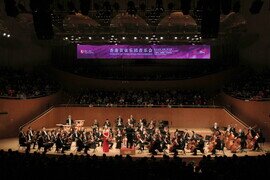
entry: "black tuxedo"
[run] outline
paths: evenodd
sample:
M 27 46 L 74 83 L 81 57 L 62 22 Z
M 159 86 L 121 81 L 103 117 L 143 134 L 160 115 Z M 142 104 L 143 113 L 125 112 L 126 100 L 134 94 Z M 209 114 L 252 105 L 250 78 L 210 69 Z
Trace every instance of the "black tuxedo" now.
M 75 124 L 74 123 L 73 119 L 69 119 L 69 117 L 66 121 L 66 124 L 71 125 Z

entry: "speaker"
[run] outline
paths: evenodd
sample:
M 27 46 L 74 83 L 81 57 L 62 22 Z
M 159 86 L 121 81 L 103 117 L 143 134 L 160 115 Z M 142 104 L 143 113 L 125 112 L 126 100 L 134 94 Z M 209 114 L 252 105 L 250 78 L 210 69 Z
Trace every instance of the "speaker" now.
M 260 11 L 262 7 L 264 2 L 260 0 L 254 0 L 251 5 L 250 9 L 249 10 L 251 14 L 258 14 Z

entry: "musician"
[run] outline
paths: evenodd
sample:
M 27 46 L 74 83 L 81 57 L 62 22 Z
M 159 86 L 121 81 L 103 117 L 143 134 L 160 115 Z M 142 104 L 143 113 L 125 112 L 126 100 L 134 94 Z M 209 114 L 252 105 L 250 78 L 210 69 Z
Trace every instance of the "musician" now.
M 130 119 L 129 117 L 130 121 L 130 123 L 134 125 L 133 126 L 136 124 L 136 119 L 132 116 L 134 115 L 130 115 Z
M 80 153 L 85 146 L 84 145 L 83 138 L 83 134 L 80 134 L 78 138 L 77 139 L 76 144 L 78 153 L 79 151 Z M 87 155 L 87 150 L 86 153 Z
M 63 143 L 64 145 L 60 132 L 57 136 L 56 141 L 56 152 L 60 152 L 58 151 L 63 148 Z M 61 151 L 64 152 L 64 150 Z
M 33 144 L 33 149 L 35 149 L 36 141 L 36 139 L 35 134 L 30 126 L 29 126 L 26 135 L 27 133 L 27 139 L 29 140 L 30 144 Z
M 133 146 L 134 140 L 135 132 L 132 125 L 130 127 L 129 125 L 126 129 L 127 144 L 127 148 L 132 148 Z
M 26 149 L 25 151 L 28 152 L 30 151 L 30 147 L 31 143 L 28 142 L 30 141 L 28 141 L 26 136 L 24 132 L 21 130 L 19 133 L 19 145 L 27 148 Z
M 122 134 L 120 130 L 119 131 L 118 129 L 117 134 L 115 138 L 116 142 L 116 149 L 121 149 L 122 143 L 123 142 L 123 138 Z
M 231 125 L 229 124 L 226 129 L 227 134 L 228 133 L 231 133 Z
M 90 148 L 94 149 L 94 153 L 95 152 L 97 143 L 98 143 L 93 134 L 89 133 L 87 136 L 87 140 L 85 146 L 85 154 L 87 154 L 87 152 Z
M 73 141 L 76 141 L 78 139 L 80 134 L 79 133 L 77 129 L 75 129 L 72 135 Z
M 204 145 L 205 147 L 204 143 L 205 144 L 203 140 L 203 138 L 199 138 L 198 142 L 197 143 L 195 149 L 194 147 L 193 155 L 197 155 L 197 150 L 199 150 L 203 155 L 204 153 Z
M 261 148 L 260 144 L 265 142 L 265 138 L 263 136 L 262 130 L 261 129 L 257 129 L 259 130 L 257 131 L 255 136 L 254 137 L 255 141 L 253 151 L 260 150 Z
M 160 138 L 158 135 L 159 134 L 154 134 L 156 135 L 153 135 L 151 144 L 149 149 L 149 153 L 151 153 L 153 155 L 157 155 L 158 152 L 162 152 L 161 146 L 159 145 L 161 145 Z
M 122 117 L 119 115 L 116 119 L 116 128 L 121 129 L 123 129 L 124 126 Z
M 222 150 L 224 155 L 224 144 L 223 140 L 220 139 L 220 136 L 216 136 L 215 142 L 214 145 L 212 152 L 212 155 L 215 155 L 216 154 L 216 150 Z
M 241 130 L 243 129 L 239 129 L 237 138 L 240 138 L 241 140 L 240 145 L 241 145 L 240 149 L 242 152 L 244 148 L 245 149 L 247 144 L 246 143 L 246 136 L 244 132 L 244 131 Z
M 104 128 L 106 125 L 107 128 L 111 127 L 111 123 L 110 123 L 109 119 L 106 119 L 103 126 Z
M 68 115 L 68 118 L 66 120 L 66 124 L 69 125 L 74 125 L 74 122 L 71 116 L 72 115 Z
M 215 122 L 213 128 L 212 127 L 213 132 L 218 131 L 219 131 L 219 127 L 217 122 Z
M 43 137 L 47 136 L 47 132 L 45 127 L 43 127 L 41 132 L 41 136 L 45 136 Z
M 131 126 L 132 123 L 134 125 L 131 120 L 132 119 L 128 119 L 126 125 L 126 127 Z
M 99 130 L 99 124 L 97 119 L 94 119 L 94 121 L 92 127 L 93 132 L 98 132 Z
M 139 149 L 142 153 L 144 149 L 144 147 L 145 145 L 149 143 L 146 142 L 145 135 L 143 134 L 139 134 L 141 133 L 137 132 L 137 143 L 135 143 L 139 145 Z

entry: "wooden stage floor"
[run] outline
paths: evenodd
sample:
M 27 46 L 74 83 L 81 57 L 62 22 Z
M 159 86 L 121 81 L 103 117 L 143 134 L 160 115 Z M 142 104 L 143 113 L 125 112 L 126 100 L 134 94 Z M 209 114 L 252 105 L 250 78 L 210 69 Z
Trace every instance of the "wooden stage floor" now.
M 24 149 L 23 148 L 19 148 L 18 139 L 19 138 L 9 138 L 5 139 L 1 139 L 0 142 L 0 149 L 2 149 L 6 152 L 9 148 L 13 151 L 18 151 L 22 153 L 24 153 Z M 194 162 L 196 165 L 202 159 L 203 155 L 209 155 L 213 158 L 215 156 L 210 154 L 212 153 L 208 153 L 202 154 L 199 150 L 196 156 L 191 153 L 187 151 L 186 154 L 179 152 L 178 157 L 182 158 L 184 161 L 189 162 Z M 254 151 L 248 150 L 246 152 L 242 152 L 234 153 L 239 157 L 247 155 L 250 156 L 255 156 L 262 155 L 268 153 L 270 153 L 270 142 L 268 142 L 263 145 L 262 150 L 258 151 Z M 139 158 L 146 157 L 150 158 L 152 155 L 147 151 L 149 150 L 144 150 L 142 153 L 138 150 L 137 149 L 135 155 L 130 155 L 134 158 Z M 65 151 L 65 154 L 68 155 L 71 153 L 75 155 L 84 155 L 83 152 L 79 153 L 76 152 L 75 142 L 73 142 L 71 148 L 71 150 L 67 151 Z M 91 156 L 95 154 L 97 156 L 103 156 L 103 152 L 101 147 L 97 147 L 97 148 L 94 153 L 92 149 L 87 152 Z M 113 147 L 107 154 L 106 152 L 106 156 L 111 156 L 120 155 L 120 151 L 119 149 L 115 149 L 115 143 Z M 55 147 L 53 147 L 52 150 L 47 152 L 48 155 L 62 155 L 64 154 L 55 152 Z M 225 148 L 224 152 L 226 156 L 231 157 L 234 155 L 230 151 Z M 36 149 L 32 149 L 32 146 L 30 153 L 38 152 L 38 153 L 42 153 L 42 149 L 40 152 L 37 151 L 37 147 L 36 145 Z M 162 158 L 163 157 L 163 153 L 160 153 L 154 157 L 158 158 Z M 223 154 L 221 151 L 217 151 L 216 156 L 223 156 Z M 170 157 L 173 157 L 173 153 L 168 153 L 168 149 L 166 154 Z
M 13 151 L 18 151 L 23 153 L 24 152 L 24 148 L 19 148 L 18 137 L 14 138 L 0 139 L 0 149 L 2 149 L 6 152 L 9 148 Z M 210 155 L 213 157 L 215 156 L 210 153 L 211 152 L 207 152 L 207 145 L 205 146 L 206 152 L 207 153 L 203 154 L 198 151 L 197 155 L 192 155 L 192 153 L 187 150 L 185 155 L 181 152 L 177 155 L 187 162 L 191 161 L 198 162 L 200 161 L 204 154 L 205 155 Z M 262 155 L 268 153 L 270 153 L 270 142 L 266 142 L 262 147 L 262 150 L 258 151 L 247 150 L 247 151 L 235 153 L 238 156 L 244 156 L 246 155 L 251 156 L 255 156 Z M 150 157 L 152 156 L 148 151 L 146 148 L 142 153 L 139 149 L 135 151 L 135 155 L 131 155 L 132 157 L 137 158 L 146 157 Z M 88 153 L 91 157 L 92 155 L 103 156 L 103 153 L 104 154 L 101 147 L 97 147 L 94 153 L 92 148 L 90 151 L 89 149 Z M 69 155 L 70 153 L 79 155 L 83 155 L 83 150 L 80 154 L 80 152 L 76 152 L 76 149 L 75 142 L 73 142 L 70 150 L 65 152 L 66 155 Z M 106 153 L 106 156 L 111 156 L 120 155 L 120 151 L 119 149 L 115 149 L 115 143 L 108 153 Z M 191 129 L 198 133 L 204 136 L 207 135 L 211 134 L 211 130 L 209 129 Z M 64 154 L 55 152 L 55 144 L 52 149 L 52 150 L 47 152 L 48 155 L 62 155 Z M 225 148 L 224 152 L 226 156 L 231 157 L 234 153 L 233 153 Z M 217 151 L 216 156 L 223 156 L 223 152 L 221 151 Z M 163 156 L 163 152 L 155 156 L 157 158 L 162 158 Z M 169 153 L 168 149 L 165 153 L 171 157 L 173 157 L 173 153 Z M 36 149 L 32 149 L 32 145 L 31 148 L 30 153 L 34 153 L 37 149 L 37 145 L 36 144 Z M 186 128 L 184 128 L 179 128 L 179 130 L 182 130 Z M 42 150 L 39 152 L 42 153 Z

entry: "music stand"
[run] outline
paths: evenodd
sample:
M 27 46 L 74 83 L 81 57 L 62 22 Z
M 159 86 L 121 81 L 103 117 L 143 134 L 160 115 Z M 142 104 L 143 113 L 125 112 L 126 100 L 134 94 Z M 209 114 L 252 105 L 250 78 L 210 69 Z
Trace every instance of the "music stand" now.
M 78 129 L 82 128 L 84 125 L 85 120 L 75 120 L 75 127 Z

